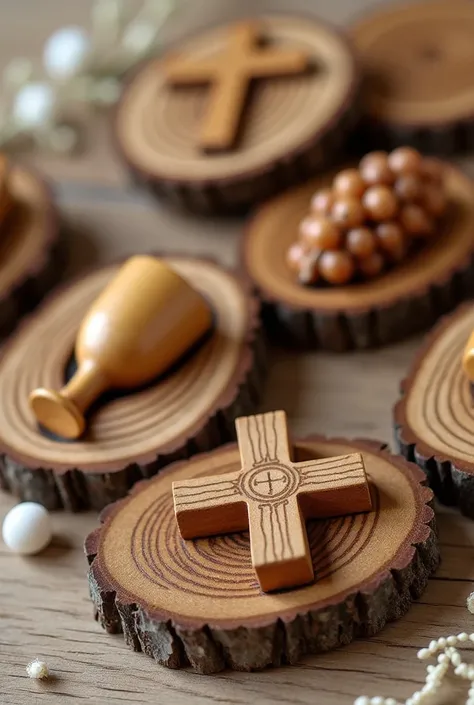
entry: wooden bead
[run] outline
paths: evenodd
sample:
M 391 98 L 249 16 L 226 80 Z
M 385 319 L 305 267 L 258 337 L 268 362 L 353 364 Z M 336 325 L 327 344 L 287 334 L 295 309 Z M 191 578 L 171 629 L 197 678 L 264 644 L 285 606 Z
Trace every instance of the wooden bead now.
M 422 203 L 429 215 L 430 215 L 436 218 L 443 216 L 447 208 L 447 197 L 445 192 L 441 185 L 436 185 L 436 183 L 430 183 L 425 186 L 422 199 Z
M 391 219 L 396 215 L 398 208 L 398 202 L 393 192 L 389 187 L 382 185 L 376 185 L 367 189 L 362 199 L 362 203 L 368 216 L 372 219 L 378 221 Z
M 301 263 L 303 258 L 307 252 L 307 250 L 301 242 L 295 242 L 288 248 L 286 258 L 286 262 L 290 270 L 294 272 L 299 272 Z
M 400 212 L 400 222 L 403 228 L 410 234 L 414 236 L 425 236 L 430 234 L 433 230 L 433 225 L 432 221 L 424 209 L 420 206 L 416 204 L 408 204 L 403 206 Z
M 308 285 L 315 284 L 319 279 L 319 267 L 318 265 L 321 252 L 316 250 L 307 253 L 302 257 L 298 273 L 298 280 L 301 284 Z
M 406 240 L 404 232 L 401 226 L 395 222 L 386 222 L 377 226 L 376 230 L 376 234 L 379 245 L 382 250 L 389 255 L 392 260 L 399 261 L 403 258 L 406 253 Z
M 395 181 L 394 189 L 397 197 L 404 202 L 417 201 L 423 196 L 424 190 L 423 179 L 415 174 L 402 174 Z
M 356 198 L 360 198 L 365 191 L 366 185 L 358 169 L 354 168 L 350 168 L 342 171 L 334 178 L 333 187 L 337 199 L 338 196 L 353 196 Z
M 341 243 L 342 235 L 336 224 L 327 218 L 320 216 L 310 216 L 302 221 L 300 228 L 300 235 L 302 243 L 308 248 L 327 249 L 337 249 Z
M 429 157 L 425 157 L 422 162 L 421 172 L 424 177 L 430 182 L 434 184 L 441 185 L 444 179 L 444 175 L 445 169 L 443 163 L 438 159 Z
M 324 251 L 319 258 L 319 272 L 323 279 L 332 284 L 339 285 L 343 285 L 348 283 L 352 279 L 355 269 L 354 261 L 349 253 L 342 251 Z
M 332 190 L 328 188 L 326 188 L 318 191 L 313 195 L 310 206 L 310 211 L 323 215 L 329 215 L 334 201 L 334 196 Z
M 417 174 L 421 172 L 422 158 L 418 151 L 410 147 L 399 147 L 391 152 L 388 156 L 388 163 L 390 168 L 396 175 L 403 174 Z
M 394 177 L 388 163 L 388 156 L 386 152 L 380 151 L 377 151 L 366 154 L 360 162 L 359 166 L 359 170 L 363 180 L 368 185 L 377 185 L 381 184 L 385 185 L 389 185 L 393 183 Z
M 385 263 L 383 255 L 379 252 L 375 251 L 371 256 L 360 261 L 358 265 L 359 271 L 367 278 L 372 278 L 378 275 L 382 272 Z
M 340 226 L 348 229 L 361 226 L 365 219 L 365 212 L 360 200 L 352 196 L 347 196 L 338 198 L 334 202 L 331 211 L 332 220 Z
M 357 258 L 365 258 L 370 256 L 375 251 L 376 245 L 376 239 L 371 229 L 367 227 L 358 227 L 360 228 L 355 228 L 349 231 L 346 236 L 346 248 L 351 254 Z

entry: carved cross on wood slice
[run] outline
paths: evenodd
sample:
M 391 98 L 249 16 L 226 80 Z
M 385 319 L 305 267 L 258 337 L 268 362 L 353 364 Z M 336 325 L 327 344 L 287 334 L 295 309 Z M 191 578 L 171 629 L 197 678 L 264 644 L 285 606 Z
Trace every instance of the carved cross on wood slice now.
M 305 584 L 313 580 L 314 574 L 304 520 L 309 518 L 338 516 L 371 510 L 371 497 L 361 453 L 296 463 L 291 460 L 285 411 L 277 411 L 236 419 L 236 427 L 242 466 L 239 471 L 200 479 L 172 483 L 176 517 L 182 537 L 188 539 L 245 530 L 249 529 L 252 562 L 263 592 Z
M 198 141 L 198 146 L 205 152 L 221 152 L 231 149 L 235 143 L 242 118 L 251 80 L 299 74 L 307 70 L 310 62 L 308 54 L 302 51 L 284 51 L 280 49 L 258 48 L 259 34 L 257 27 L 250 23 L 241 23 L 232 27 L 227 48 L 225 53 L 200 60 L 192 57 L 177 57 L 169 61 L 165 69 L 167 81 L 173 85 L 189 86 L 203 84 L 211 84 L 211 94 Z

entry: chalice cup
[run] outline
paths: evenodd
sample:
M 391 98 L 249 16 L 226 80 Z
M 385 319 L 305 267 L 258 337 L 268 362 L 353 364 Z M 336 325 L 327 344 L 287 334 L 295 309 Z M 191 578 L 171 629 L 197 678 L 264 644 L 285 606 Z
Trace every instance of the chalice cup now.
M 70 381 L 59 391 L 42 388 L 33 391 L 29 399 L 34 415 L 43 427 L 57 435 L 69 439 L 81 437 L 86 425 L 85 414 L 93 402 L 104 392 L 113 389 L 131 389 L 141 386 L 163 373 L 203 336 L 212 326 L 212 312 L 205 298 L 184 279 L 162 260 L 152 256 L 134 256 L 127 261 L 91 306 L 81 324 L 75 344 L 75 355 L 78 367 Z

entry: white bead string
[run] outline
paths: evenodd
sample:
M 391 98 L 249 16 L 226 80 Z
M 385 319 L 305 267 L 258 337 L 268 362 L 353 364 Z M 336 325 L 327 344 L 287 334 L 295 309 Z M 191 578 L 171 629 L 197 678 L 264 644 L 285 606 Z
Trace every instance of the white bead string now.
M 382 696 L 369 697 L 364 695 L 359 697 L 354 701 L 354 705 L 428 705 L 428 700 L 438 693 L 446 675 L 450 671 L 457 677 L 470 682 L 468 697 L 465 705 L 474 705 L 474 666 L 463 661 L 460 653 L 456 647 L 474 643 L 474 633 L 463 632 L 458 634 L 439 638 L 430 642 L 428 646 L 419 650 L 417 656 L 422 661 L 437 657 L 436 665 L 428 665 L 426 675 L 425 683 L 421 690 L 416 691 L 402 703 L 391 697 L 386 698 Z M 468 598 L 468 611 L 474 611 L 474 592 Z
M 96 0 L 91 11 L 91 33 L 80 27 L 64 27 L 53 33 L 44 46 L 42 66 L 35 65 L 29 59 L 21 58 L 13 59 L 4 69 L 0 89 L 0 149 L 14 148 L 25 142 L 59 153 L 69 153 L 76 148 L 79 136 L 76 128 L 65 123 L 65 114 L 74 106 L 97 108 L 114 104 L 119 98 L 123 75 L 131 67 L 157 51 L 163 26 L 182 0 L 143 0 L 138 9 L 133 9 L 130 0 Z

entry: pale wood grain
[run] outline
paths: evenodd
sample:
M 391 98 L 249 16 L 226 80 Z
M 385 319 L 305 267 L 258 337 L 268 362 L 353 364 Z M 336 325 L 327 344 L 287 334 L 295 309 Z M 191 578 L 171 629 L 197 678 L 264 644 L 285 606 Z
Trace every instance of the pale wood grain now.
M 120 636 L 107 636 L 92 619 L 92 608 L 87 594 L 86 563 L 82 553 L 82 538 L 98 524 L 96 515 L 54 515 L 55 543 L 41 556 L 25 559 L 11 554 L 0 543 L 0 701 L 2 705 L 65 704 L 88 702 L 94 705 L 122 705 L 126 703 L 185 705 L 233 704 L 348 705 L 361 693 L 406 697 L 419 686 L 425 667 L 415 659 L 416 650 L 437 635 L 474 629 L 474 617 L 467 612 L 464 602 L 474 583 L 474 523 L 449 510 L 439 512 L 443 563 L 423 597 L 400 622 L 386 628 L 379 636 L 323 656 L 306 658 L 300 666 L 255 674 L 225 673 L 210 677 L 162 669 L 147 657 L 129 652 Z M 234 261 L 241 222 L 205 221 L 174 213 L 123 187 L 128 181 L 110 149 L 107 123 L 98 121 L 89 132 L 86 154 L 70 161 L 39 157 L 33 160 L 54 178 L 69 226 L 71 250 L 69 273 L 79 271 L 92 262 L 108 260 L 134 251 L 161 249 L 211 254 L 228 264 Z M 391 441 L 391 406 L 398 395 L 398 385 L 420 340 L 414 340 L 377 352 L 338 356 L 308 353 L 297 355 L 278 350 L 272 352 L 263 410 L 285 408 L 294 434 L 314 432 L 351 437 L 360 436 Z M 90 1 L 60 0 L 1 0 L 0 67 L 10 57 L 24 53 L 39 54 L 41 43 L 55 26 L 83 21 Z M 227 0 L 192 1 L 173 29 L 176 34 L 209 22 L 266 9 L 289 9 L 288 0 Z M 291 9 L 310 9 L 333 21 L 344 22 L 370 4 L 367 0 L 333 0 L 329 3 L 300 0 L 291 2 Z M 46 685 L 26 679 L 25 664 L 36 655 L 45 659 L 58 678 Z M 0 498 L 0 517 L 15 503 L 4 494 Z M 463 701 L 449 696 L 450 705 Z M 473 161 L 466 164 L 473 174 Z

